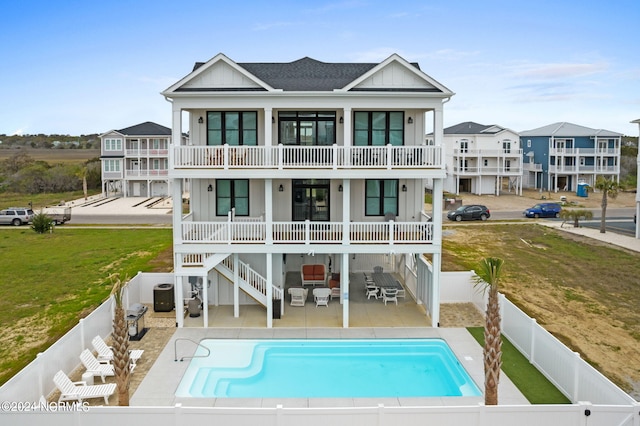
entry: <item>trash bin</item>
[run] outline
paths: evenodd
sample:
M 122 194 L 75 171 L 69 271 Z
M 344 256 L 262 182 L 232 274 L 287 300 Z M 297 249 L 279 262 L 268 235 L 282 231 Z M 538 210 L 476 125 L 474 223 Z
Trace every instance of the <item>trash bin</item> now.
M 577 188 L 576 195 L 582 197 L 587 197 L 588 195 L 588 187 L 589 185 L 585 183 L 578 183 Z

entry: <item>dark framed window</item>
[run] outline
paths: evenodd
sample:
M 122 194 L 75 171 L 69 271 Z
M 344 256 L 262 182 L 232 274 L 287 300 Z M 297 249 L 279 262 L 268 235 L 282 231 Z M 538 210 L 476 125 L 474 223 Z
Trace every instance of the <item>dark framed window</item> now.
M 315 145 L 334 145 L 336 138 L 336 112 L 308 112 L 282 111 L 278 113 L 278 135 L 280 143 L 284 145 L 304 145 L 308 146 Z
M 216 216 L 226 216 L 231 209 L 235 207 L 235 214 L 238 216 L 249 216 L 249 180 L 236 180 L 220 179 L 216 181 Z
M 253 111 L 236 112 L 230 111 L 207 111 L 207 145 L 221 145 L 225 144 L 237 146 L 238 145 L 257 145 L 257 112 Z
M 358 111 L 354 113 L 354 146 L 380 146 L 390 144 L 395 146 L 399 146 L 403 145 L 404 137 L 404 112 L 400 111 L 393 112 L 377 111 Z
M 393 213 L 394 215 L 398 215 L 398 180 L 366 180 L 365 185 L 365 216 L 383 216 L 387 213 Z

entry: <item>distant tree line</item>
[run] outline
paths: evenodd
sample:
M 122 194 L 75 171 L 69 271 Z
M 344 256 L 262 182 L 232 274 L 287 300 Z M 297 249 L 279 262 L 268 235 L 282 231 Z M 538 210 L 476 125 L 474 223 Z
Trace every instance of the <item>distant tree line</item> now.
M 32 135 L 14 135 L 8 136 L 0 133 L 0 149 L 4 149 L 20 147 L 25 147 L 45 149 L 95 149 L 100 147 L 100 140 L 97 134 L 75 136 L 55 134 L 49 135 L 42 134 Z
M 83 181 L 86 177 L 87 189 L 99 189 L 101 185 L 101 163 L 98 157 L 86 161 L 81 164 L 59 164 L 51 165 L 44 161 L 37 161 L 24 152 L 18 152 L 7 159 L 0 161 L 0 192 L 11 192 L 29 194 L 65 192 L 83 190 Z

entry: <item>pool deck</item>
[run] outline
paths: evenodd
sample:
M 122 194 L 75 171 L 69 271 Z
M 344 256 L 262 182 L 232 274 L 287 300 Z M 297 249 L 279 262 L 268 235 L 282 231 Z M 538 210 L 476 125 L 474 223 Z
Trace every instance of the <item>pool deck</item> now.
M 174 329 L 166 344 L 161 347 L 156 359 L 138 385 L 130 400 L 131 406 L 172 406 L 179 403 L 185 406 L 216 407 L 273 407 L 280 405 L 287 407 L 357 407 L 376 406 L 380 404 L 387 406 L 448 406 L 475 405 L 483 403 L 483 397 L 367 398 L 177 398 L 174 394 L 189 363 L 189 359 L 177 362 L 174 347 L 177 339 L 178 358 L 192 355 L 195 351 L 197 342 L 206 338 L 230 339 L 273 338 L 442 338 L 447 342 L 460 362 L 482 391 L 484 379 L 482 353 L 482 348 L 465 328 L 394 327 L 314 328 L 287 328 L 217 327 L 215 328 L 182 328 Z M 499 389 L 499 401 L 501 405 L 520 405 L 529 403 L 505 374 L 501 374 Z M 154 339 L 153 334 L 142 338 Z

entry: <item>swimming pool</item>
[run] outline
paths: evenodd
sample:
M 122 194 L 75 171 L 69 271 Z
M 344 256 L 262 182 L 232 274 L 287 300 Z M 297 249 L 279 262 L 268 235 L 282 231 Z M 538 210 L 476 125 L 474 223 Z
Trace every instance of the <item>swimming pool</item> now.
M 313 398 L 479 396 L 481 392 L 458 361 L 446 343 L 440 339 L 286 339 L 252 340 L 206 339 L 199 342 L 212 351 L 209 357 L 192 359 L 175 394 L 178 397 L 241 398 Z M 200 347 L 196 352 L 196 356 L 205 355 L 207 351 Z

